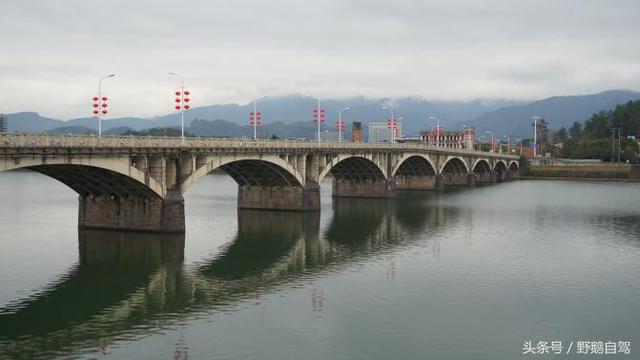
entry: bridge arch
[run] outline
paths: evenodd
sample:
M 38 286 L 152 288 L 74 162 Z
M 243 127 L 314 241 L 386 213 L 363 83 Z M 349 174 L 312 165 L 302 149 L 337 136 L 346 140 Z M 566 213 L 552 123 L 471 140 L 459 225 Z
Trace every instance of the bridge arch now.
M 430 176 L 436 175 L 436 170 L 437 168 L 432 160 L 427 155 L 419 154 L 407 154 L 402 157 L 394 167 L 390 176 L 394 177 L 397 175 Z
M 303 187 L 305 183 L 303 176 L 290 164 L 283 159 L 277 156 L 255 156 L 239 157 L 236 156 L 232 157 L 217 157 L 208 161 L 203 165 L 199 167 L 190 175 L 181 182 L 181 192 L 184 193 L 197 181 L 214 170 L 220 169 L 229 175 L 241 186 L 264 186 L 297 187 Z
M 439 174 L 468 174 L 470 171 L 467 163 L 461 157 L 453 156 L 449 156 L 443 164 L 440 169 Z
M 79 157 L 71 158 L 39 159 L 28 159 L 22 158 L 19 162 L 0 168 L 3 171 L 26 169 L 34 171 L 58 180 L 72 189 L 82 196 L 115 196 L 122 198 L 141 197 L 163 199 L 166 192 L 162 185 L 139 169 L 130 165 L 128 158 L 117 158 L 95 159 Z
M 488 159 L 482 158 L 478 158 L 480 159 L 475 160 L 472 167 L 472 172 L 474 173 L 478 173 L 478 172 L 482 173 L 487 172 L 491 172 L 491 167 L 490 162 Z
M 511 161 L 509 165 L 509 170 L 513 173 L 515 173 L 519 171 L 519 165 L 517 161 Z
M 508 167 L 506 162 L 502 160 L 497 160 L 494 165 L 494 171 L 506 171 Z
M 345 179 L 351 181 L 370 181 L 385 180 L 387 177 L 386 170 L 373 160 L 370 156 L 349 155 L 347 156 L 336 156 L 320 173 L 318 179 L 319 184 L 330 172 L 335 179 Z

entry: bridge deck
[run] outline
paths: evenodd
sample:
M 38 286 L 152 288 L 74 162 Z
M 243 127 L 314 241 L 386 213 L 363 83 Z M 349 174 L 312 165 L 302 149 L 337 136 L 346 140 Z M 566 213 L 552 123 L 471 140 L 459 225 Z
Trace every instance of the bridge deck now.
M 190 137 L 183 139 L 172 137 L 99 136 L 89 135 L 4 134 L 0 134 L 0 153 L 10 154 L 12 149 L 85 149 L 117 151 L 119 149 L 159 149 L 174 150 L 187 149 L 192 150 L 199 149 L 203 150 L 230 149 L 262 149 L 270 151 L 293 151 L 297 150 L 342 151 L 360 150 L 390 152 L 398 151 L 405 152 L 427 152 L 451 155 L 472 155 L 517 160 L 519 156 L 498 153 L 475 151 L 418 144 L 401 144 L 334 142 L 325 141 L 319 142 L 308 140 L 234 139 L 224 138 Z

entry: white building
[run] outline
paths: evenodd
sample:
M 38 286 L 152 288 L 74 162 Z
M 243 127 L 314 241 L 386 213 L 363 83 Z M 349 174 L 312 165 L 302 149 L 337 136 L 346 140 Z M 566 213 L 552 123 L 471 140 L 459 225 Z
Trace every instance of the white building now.
M 386 122 L 368 123 L 369 132 L 368 143 L 376 143 L 391 142 L 391 132 Z M 401 139 L 402 130 L 402 126 L 400 122 L 397 122 L 397 128 L 396 139 Z

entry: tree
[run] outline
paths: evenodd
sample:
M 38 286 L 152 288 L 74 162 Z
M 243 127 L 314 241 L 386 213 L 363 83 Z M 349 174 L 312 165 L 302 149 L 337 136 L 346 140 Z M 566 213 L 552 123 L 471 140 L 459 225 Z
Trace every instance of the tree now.
M 582 123 L 576 121 L 575 120 L 569 129 L 569 136 L 570 134 L 572 140 L 577 141 L 578 141 L 582 134 Z

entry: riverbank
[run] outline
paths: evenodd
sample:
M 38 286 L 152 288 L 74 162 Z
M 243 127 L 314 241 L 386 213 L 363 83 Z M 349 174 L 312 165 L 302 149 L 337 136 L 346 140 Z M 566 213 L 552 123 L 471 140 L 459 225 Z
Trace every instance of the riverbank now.
M 640 165 L 618 164 L 591 164 L 587 165 L 543 165 L 529 166 L 520 178 L 525 179 L 537 179 L 542 180 L 546 179 L 563 180 L 580 180 L 603 181 L 617 181 L 636 182 L 640 181 Z

